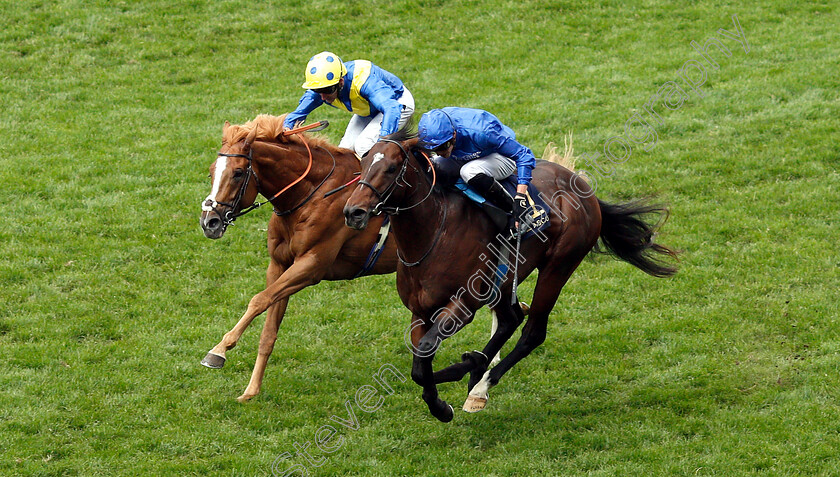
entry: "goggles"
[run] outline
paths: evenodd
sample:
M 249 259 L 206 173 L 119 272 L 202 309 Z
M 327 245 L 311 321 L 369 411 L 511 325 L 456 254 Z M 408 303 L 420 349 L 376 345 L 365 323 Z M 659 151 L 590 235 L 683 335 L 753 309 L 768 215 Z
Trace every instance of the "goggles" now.
M 339 85 L 337 82 L 336 84 L 323 88 L 313 89 L 314 92 L 318 94 L 329 95 L 335 93 L 338 89 Z

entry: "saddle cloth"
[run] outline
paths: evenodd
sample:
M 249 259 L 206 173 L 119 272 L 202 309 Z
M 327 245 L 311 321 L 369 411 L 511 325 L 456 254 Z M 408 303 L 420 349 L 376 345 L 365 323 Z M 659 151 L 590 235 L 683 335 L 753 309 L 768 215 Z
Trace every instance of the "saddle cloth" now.
M 530 206 L 520 221 L 519 230 L 523 240 L 547 228 L 549 224 L 549 218 L 548 207 L 534 184 L 528 183 L 528 201 Z M 481 206 L 490 216 L 498 227 L 505 231 L 511 231 L 511 238 L 513 238 L 514 223 L 516 218 L 492 204 L 459 177 L 454 184 L 455 188 L 459 190 L 467 197 Z M 501 184 L 511 197 L 516 195 L 516 174 L 501 181 Z

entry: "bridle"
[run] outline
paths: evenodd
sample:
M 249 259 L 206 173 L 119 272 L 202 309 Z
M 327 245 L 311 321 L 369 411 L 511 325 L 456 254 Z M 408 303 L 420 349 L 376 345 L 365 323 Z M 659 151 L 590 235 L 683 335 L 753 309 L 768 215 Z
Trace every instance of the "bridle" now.
M 255 201 L 252 205 L 238 212 L 234 212 L 239 206 L 246 191 L 252 175 L 255 181 L 257 192 L 263 196 L 260 186 L 260 181 L 253 168 L 252 145 L 248 146 L 248 154 L 218 152 L 216 156 L 225 157 L 238 157 L 247 159 L 248 163 L 244 179 L 234 199 L 233 203 L 219 202 L 214 201 L 210 204 L 205 204 L 222 219 L 222 227 L 225 229 L 239 217 L 248 213 L 275 199 L 305 178 L 311 170 L 313 159 L 312 152 L 306 140 L 299 133 L 309 130 L 318 131 L 324 129 L 329 125 L 328 121 L 319 121 L 319 122 L 285 131 L 281 134 L 288 136 L 297 133 L 308 151 L 309 161 L 307 167 L 303 174 L 271 197 L 262 202 Z M 335 170 L 335 158 L 330 154 L 333 159 L 333 168 L 320 184 L 299 204 L 291 209 L 282 212 L 274 211 L 280 216 L 288 214 L 299 208 L 311 199 L 315 192 L 322 186 Z M 216 208 L 219 204 L 229 208 L 223 216 Z
M 410 155 L 401 142 L 389 139 L 380 139 L 381 142 L 387 142 L 395 144 L 399 147 L 405 157 L 402 167 L 394 180 L 384 191 L 380 192 L 368 181 L 359 180 L 359 185 L 370 188 L 380 201 L 373 208 L 371 213 L 375 215 L 382 213 L 390 215 L 396 215 L 403 211 L 411 209 L 420 205 L 430 197 L 436 184 L 436 172 L 430 158 L 426 154 L 422 153 L 429 165 L 429 169 L 432 174 L 432 181 L 429 185 L 429 191 L 421 200 L 407 207 L 392 207 L 384 205 L 398 187 L 414 187 L 405 181 L 404 175 L 410 161 Z M 402 264 L 407 267 L 413 267 L 419 265 L 431 252 L 435 247 L 442 234 L 448 211 L 448 207 L 444 204 L 442 218 L 432 242 L 427 250 L 417 261 L 409 262 L 404 259 L 397 249 L 397 257 Z M 414 170 L 428 180 L 417 167 L 411 165 Z
M 232 203 L 214 201 L 210 204 L 206 204 L 224 221 L 222 225 L 225 229 L 239 217 L 265 204 L 256 202 L 247 208 L 238 212 L 234 212 L 239 206 L 250 182 L 252 175 L 255 181 L 258 193 L 261 193 L 259 179 L 253 169 L 252 162 L 252 148 L 249 147 L 248 154 L 230 153 L 217 152 L 217 156 L 224 157 L 238 157 L 247 159 L 248 163 L 244 179 Z M 223 215 L 215 208 L 220 205 L 230 208 Z
M 374 216 L 383 213 L 390 215 L 396 215 L 403 211 L 411 209 L 418 206 L 431 196 L 436 183 L 436 175 L 434 167 L 429 157 L 425 154 L 422 154 L 428 162 L 430 171 L 432 172 L 432 181 L 429 187 L 429 190 L 425 197 L 418 202 L 407 207 L 398 207 L 386 206 L 385 204 L 394 192 L 397 187 L 414 187 L 406 182 L 404 177 L 410 161 L 410 154 L 399 141 L 388 139 L 380 139 L 379 142 L 385 142 L 392 143 L 398 146 L 405 158 L 399 172 L 391 183 L 381 192 L 374 187 L 371 183 L 365 180 L 358 180 L 359 185 L 367 187 L 373 192 L 379 201 L 373 208 L 371 212 Z M 410 165 L 418 174 L 425 176 L 416 166 Z

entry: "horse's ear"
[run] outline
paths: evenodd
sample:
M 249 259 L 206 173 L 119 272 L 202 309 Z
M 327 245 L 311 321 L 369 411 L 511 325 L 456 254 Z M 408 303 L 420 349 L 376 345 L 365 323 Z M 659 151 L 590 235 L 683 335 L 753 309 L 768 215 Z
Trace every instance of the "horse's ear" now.
M 417 147 L 417 146 L 419 142 L 419 137 L 415 137 L 405 141 L 405 146 L 410 149 Z
M 223 127 L 223 131 L 230 127 L 230 125 L 229 121 L 226 120 Z

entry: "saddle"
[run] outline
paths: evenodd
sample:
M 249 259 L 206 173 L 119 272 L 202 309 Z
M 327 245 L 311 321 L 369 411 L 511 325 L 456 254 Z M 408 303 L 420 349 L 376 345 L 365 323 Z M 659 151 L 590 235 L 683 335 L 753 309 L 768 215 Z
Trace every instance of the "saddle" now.
M 434 163 L 439 182 L 444 188 L 458 191 L 464 195 L 484 210 L 498 229 L 506 234 L 507 239 L 514 240 L 516 231 L 515 226 L 515 216 L 499 208 L 469 186 L 460 176 L 460 167 L 464 164 L 454 160 L 439 158 Z M 540 232 L 548 226 L 549 222 L 548 207 L 534 184 L 528 183 L 529 212 L 521 222 L 519 229 L 522 239 L 529 237 Z M 518 176 L 515 174 L 499 182 L 511 197 L 515 196 Z
M 453 187 L 462 193 L 473 202 L 477 204 L 487 213 L 498 229 L 511 233 L 508 239 L 514 239 L 516 217 L 512 214 L 499 208 L 473 189 L 459 177 Z M 531 236 L 545 229 L 549 223 L 549 217 L 547 205 L 534 185 L 529 183 L 527 196 L 530 204 L 529 208 L 519 225 L 519 232 L 523 239 Z M 514 175 L 506 179 L 499 181 L 512 198 L 516 193 L 517 177 Z

